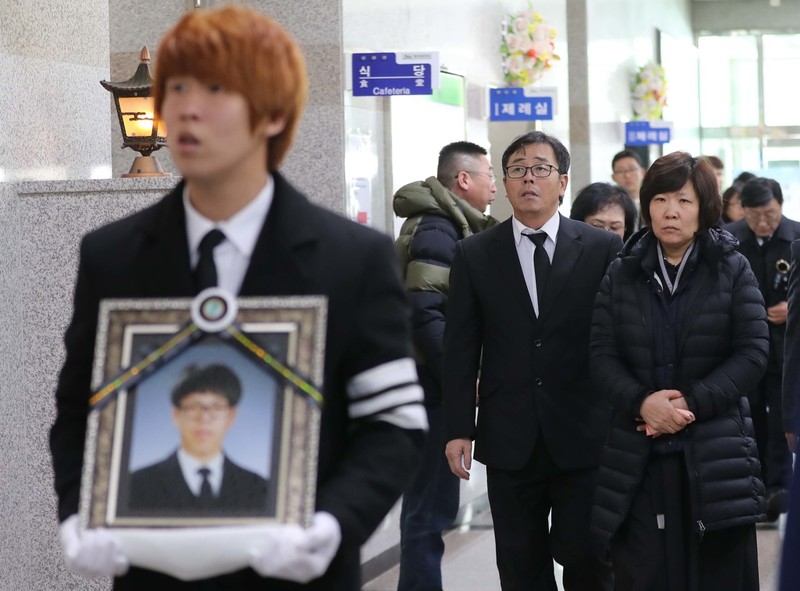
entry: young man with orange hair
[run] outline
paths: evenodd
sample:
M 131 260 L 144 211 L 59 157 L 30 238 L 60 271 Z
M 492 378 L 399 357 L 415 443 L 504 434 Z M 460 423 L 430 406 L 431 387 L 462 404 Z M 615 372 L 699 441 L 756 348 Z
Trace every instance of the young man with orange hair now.
M 190 12 L 166 35 L 157 53 L 155 90 L 156 110 L 169 129 L 172 158 L 184 178 L 177 188 L 152 207 L 86 235 L 81 244 L 73 317 L 65 336 L 66 356 L 56 392 L 57 416 L 50 435 L 65 561 L 69 569 L 85 576 L 116 576 L 113 589 L 237 589 L 306 589 L 355 591 L 361 587 L 358 551 L 396 501 L 415 466 L 427 423 L 409 342 L 408 311 L 391 241 L 378 233 L 348 221 L 312 203 L 277 172 L 293 140 L 307 93 L 306 68 L 298 45 L 278 24 L 253 10 L 230 6 L 218 10 Z M 104 530 L 79 530 L 77 515 L 97 315 L 100 300 L 113 298 L 188 297 L 213 284 L 243 296 L 325 295 L 329 301 L 317 486 L 316 513 L 311 527 L 285 526 L 272 528 L 261 542 L 248 550 L 250 568 L 205 580 L 188 582 L 130 565 L 111 535 Z M 196 269 L 200 258 L 213 259 L 210 273 Z

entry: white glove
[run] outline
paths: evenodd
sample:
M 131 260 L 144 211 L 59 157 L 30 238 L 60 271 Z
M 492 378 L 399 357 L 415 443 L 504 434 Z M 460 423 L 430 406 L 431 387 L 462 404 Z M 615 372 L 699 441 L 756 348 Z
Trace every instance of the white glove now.
M 305 529 L 297 525 L 287 525 L 271 528 L 264 536 L 250 551 L 250 566 L 262 576 L 284 579 L 300 583 L 306 583 L 324 574 L 337 551 L 341 541 L 341 531 L 337 520 L 328 512 L 316 512 L 310 527 Z
M 119 576 L 124 574 L 128 571 L 129 565 L 128 559 L 122 554 L 114 540 L 105 529 L 90 529 L 80 532 L 78 515 L 72 515 L 60 525 L 60 538 L 63 550 L 65 562 L 68 570 L 75 574 L 89 578 Z

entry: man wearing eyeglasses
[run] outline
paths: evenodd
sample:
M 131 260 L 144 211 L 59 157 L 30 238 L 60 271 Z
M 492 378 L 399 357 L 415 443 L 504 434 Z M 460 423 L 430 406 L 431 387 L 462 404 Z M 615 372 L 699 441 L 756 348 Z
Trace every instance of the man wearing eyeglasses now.
M 459 141 L 447 145 L 440 150 L 436 177 L 408 184 L 397 191 L 393 203 L 395 214 L 406 219 L 395 244 L 404 270 L 406 286 L 412 306 L 412 327 L 420 382 L 423 387 L 429 426 L 429 436 L 421 467 L 414 480 L 404 492 L 400 519 L 401 551 L 398 591 L 417 591 L 442 589 L 441 561 L 444 550 L 442 532 L 455 521 L 459 500 L 459 480 L 450 471 L 443 452 L 445 443 L 442 428 L 441 392 L 442 376 L 441 366 L 445 312 L 448 290 L 448 274 L 457 241 L 498 223 L 495 219 L 483 214 L 494 199 L 496 190 L 494 173 L 485 149 L 471 142 Z
M 639 193 L 645 173 L 645 169 L 639 156 L 635 151 L 625 149 L 619 152 L 612 157 L 612 178 L 615 183 L 625 188 L 639 208 Z
M 223 514 L 227 511 L 237 515 L 266 515 L 268 480 L 239 466 L 225 455 L 223 445 L 225 437 L 235 422 L 242 389 L 240 381 L 231 369 L 218 363 L 205 366 L 189 366 L 171 393 L 173 422 L 180 435 L 180 447 L 161 462 L 134 471 L 131 475 L 129 506 L 133 513 L 144 511 L 149 516 L 162 512 L 166 515 L 195 515 L 210 516 Z
M 740 196 L 745 215 L 743 219 L 725 226 L 739 241 L 738 249 L 748 260 L 758 281 L 767 309 L 767 317 L 770 335 L 770 350 L 767 371 L 756 391 L 750 393 L 749 397 L 764 481 L 767 491 L 767 521 L 776 521 L 787 509 L 789 485 L 791 481 L 791 454 L 787 445 L 795 443 L 794 426 L 789 415 L 784 417 L 782 397 L 782 378 L 785 334 L 788 307 L 787 296 L 789 272 L 792 260 L 790 243 L 800 237 L 800 224 L 782 215 L 783 194 L 779 183 L 772 179 L 759 177 L 750 180 L 743 186 Z
M 457 243 L 453 260 L 445 330 L 443 367 L 446 452 L 451 471 L 462 479 L 469 479 L 475 441 L 475 459 L 487 466 L 487 484 L 495 537 L 497 564 L 503 591 L 531 589 L 556 591 L 553 560 L 563 565 L 565 591 L 612 589 L 610 564 L 594 550 L 589 530 L 594 479 L 609 422 L 608 404 L 592 389 L 588 372 L 590 327 L 594 298 L 607 267 L 623 244 L 617 235 L 562 216 L 558 210 L 567 188 L 570 154 L 556 137 L 536 130 L 514 139 L 502 156 L 503 182 L 514 216 L 496 226 Z M 479 404 L 476 424 L 474 387 L 480 373 Z

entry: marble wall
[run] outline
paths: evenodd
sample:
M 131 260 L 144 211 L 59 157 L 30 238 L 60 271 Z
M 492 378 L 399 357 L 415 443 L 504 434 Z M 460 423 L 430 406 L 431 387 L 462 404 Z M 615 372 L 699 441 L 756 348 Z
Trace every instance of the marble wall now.
M 90 178 L 108 177 L 110 173 L 110 155 L 107 148 L 110 136 L 110 122 L 95 114 L 105 109 L 107 93 L 97 82 L 107 75 L 109 60 L 108 31 L 108 0 L 67 0 L 56 2 L 45 0 L 7 0 L 0 3 L 0 101 L 0 181 Z
M 282 172 L 314 201 L 341 213 L 344 208 L 344 159 L 343 132 L 344 120 L 342 98 L 343 87 L 341 33 L 341 1 L 311 0 L 299 3 L 282 0 L 250 0 L 235 2 L 216 0 L 139 0 L 133 3 L 128 0 L 109 0 L 111 80 L 126 80 L 133 74 L 139 62 L 139 54 L 143 45 L 148 45 L 154 62 L 158 44 L 164 33 L 188 11 L 194 10 L 197 5 L 206 8 L 231 3 L 248 5 L 276 19 L 291 33 L 302 47 L 305 54 L 310 82 L 309 97 L 294 146 L 282 167 Z M 129 149 L 120 148 L 121 138 L 112 105 L 109 99 L 109 119 L 112 123 L 113 173 L 116 177 L 128 171 L 136 153 Z M 166 148 L 153 153 L 166 171 L 176 173 Z
M 3 484 L 0 496 L 0 589 L 20 591 L 62 591 L 108 589 L 108 580 L 89 581 L 71 575 L 64 569 L 60 548 L 48 442 L 49 429 L 54 417 L 54 390 L 58 371 L 63 360 L 62 337 L 70 316 L 80 237 L 88 231 L 152 203 L 176 182 L 171 179 L 117 179 L 112 180 L 0 183 L 0 236 L 4 237 L 0 254 L 0 341 L 0 480 Z

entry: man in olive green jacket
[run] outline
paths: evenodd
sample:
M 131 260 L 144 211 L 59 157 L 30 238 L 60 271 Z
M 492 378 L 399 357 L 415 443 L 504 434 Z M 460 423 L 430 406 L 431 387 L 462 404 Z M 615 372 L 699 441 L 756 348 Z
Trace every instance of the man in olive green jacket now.
M 473 143 L 462 141 L 446 145 L 440 152 L 436 177 L 403 186 L 394 196 L 393 205 L 396 215 L 407 218 L 395 244 L 403 266 L 406 287 L 412 306 L 413 336 L 421 385 L 424 390 L 430 430 L 427 447 L 419 473 L 404 493 L 401 516 L 401 558 L 398 591 L 441 589 L 441 560 L 444 549 L 442 533 L 455 520 L 459 499 L 459 481 L 450 471 L 445 457 L 441 407 L 442 348 L 450 269 L 457 241 L 496 224 L 497 220 L 484 214 L 496 191 L 494 174 L 485 149 Z

